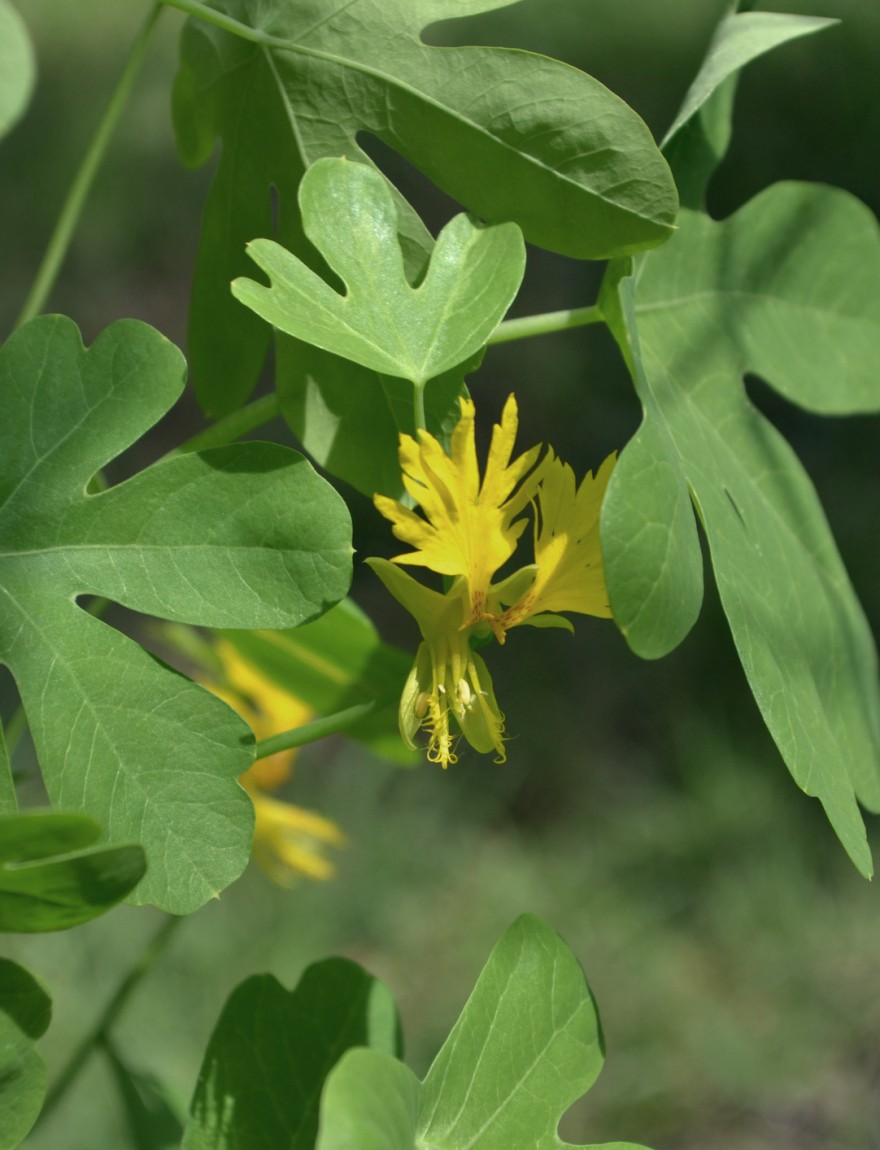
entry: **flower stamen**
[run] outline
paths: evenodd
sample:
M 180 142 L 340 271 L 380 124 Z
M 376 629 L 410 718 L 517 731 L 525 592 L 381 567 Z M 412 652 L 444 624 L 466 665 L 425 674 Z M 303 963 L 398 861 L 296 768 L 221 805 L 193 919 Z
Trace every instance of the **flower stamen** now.
M 414 750 L 417 731 L 427 731 L 429 760 L 446 766 L 457 761 L 458 729 L 473 749 L 505 762 L 505 718 L 495 698 L 488 669 L 476 649 L 492 635 L 502 646 L 511 627 L 525 625 L 573 629 L 564 612 L 610 617 L 599 536 L 600 507 L 616 461 L 613 455 L 578 485 L 573 471 L 548 448 L 542 458 L 539 446 L 513 458 L 518 421 L 515 398 L 510 395 L 494 431 L 482 477 L 476 457 L 473 401 L 461 399 L 461 415 L 447 451 L 424 429 L 417 437 L 400 436 L 400 460 L 404 486 L 419 510 L 382 495 L 374 496 L 375 507 L 392 523 L 393 534 L 413 548 L 389 560 L 368 560 L 388 589 L 417 620 L 423 639 L 402 696 L 399 717 L 402 738 Z M 495 576 L 517 552 L 531 505 L 533 558 L 495 583 Z M 453 581 L 442 594 L 406 574 L 401 565 L 422 566 Z

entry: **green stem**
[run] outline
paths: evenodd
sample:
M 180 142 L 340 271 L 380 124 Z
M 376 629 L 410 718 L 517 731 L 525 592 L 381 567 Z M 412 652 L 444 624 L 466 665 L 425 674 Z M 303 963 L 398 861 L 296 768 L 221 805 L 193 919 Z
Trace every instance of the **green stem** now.
M 348 729 L 356 723 L 380 710 L 389 704 L 389 699 L 378 699 L 362 704 L 357 704 L 346 709 L 292 729 L 269 737 L 257 743 L 255 758 L 261 759 L 278 752 L 293 749 Z
M 164 6 L 175 8 L 203 21 L 248 41 L 270 47 L 287 48 L 292 47 L 292 42 L 251 27 L 197 0 L 159 0 Z
M 414 384 L 414 424 L 415 430 L 426 429 L 426 417 L 424 399 L 425 385 Z
M 497 327 L 488 340 L 489 345 L 558 332 L 578 327 L 604 322 L 604 318 L 597 304 L 585 307 L 511 319 L 503 322 Z
M 168 916 L 138 961 L 124 979 L 107 1005 L 97 1023 L 76 1048 L 47 1094 L 40 1118 L 41 1123 L 55 1107 L 78 1076 L 92 1051 L 100 1045 L 132 993 L 167 947 L 173 935 L 183 918 L 175 916 Z
M 151 34 L 162 9 L 157 2 L 151 10 L 131 49 L 123 71 L 100 123 L 70 188 L 31 289 L 15 325 L 19 327 L 43 311 L 69 248 L 85 203 L 114 131 L 126 104 L 143 61 Z
M 221 419 L 211 426 L 198 433 L 168 453 L 163 458 L 225 445 L 230 443 L 279 415 L 282 409 L 276 392 L 256 400 Z

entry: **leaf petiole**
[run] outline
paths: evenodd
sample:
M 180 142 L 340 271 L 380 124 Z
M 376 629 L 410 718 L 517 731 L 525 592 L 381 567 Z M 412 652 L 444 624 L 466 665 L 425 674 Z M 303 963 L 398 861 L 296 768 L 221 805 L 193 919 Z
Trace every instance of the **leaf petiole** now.
M 157 0 L 163 6 L 175 8 L 195 18 L 200 19 L 238 37 L 267 47 L 290 48 L 295 46 L 294 42 L 287 39 L 276 37 L 239 21 L 197 0 Z
M 276 392 L 253 401 L 199 432 L 166 454 L 164 458 L 226 445 L 280 415 L 281 405 Z M 592 306 L 517 318 L 500 323 L 488 340 L 489 345 L 546 334 L 605 321 L 597 305 Z M 423 386 L 414 385 L 414 425 L 416 429 L 426 427 Z
M 414 426 L 416 431 L 427 428 L 424 398 L 425 386 L 414 383 L 414 395 L 413 399 L 414 405 Z
M 272 393 L 250 403 L 231 413 L 198 433 L 166 454 L 163 459 L 187 453 L 199 451 L 232 443 L 244 435 L 280 415 L 281 409 L 277 393 Z
M 281 733 L 269 737 L 257 743 L 255 758 L 261 759 L 281 751 L 294 749 L 334 734 L 343 732 L 369 716 L 389 705 L 391 700 L 384 698 L 355 705 L 335 713 Z
M 489 345 L 563 331 L 572 328 L 605 322 L 604 317 L 598 305 L 590 306 L 510 319 L 499 324 L 488 340 Z

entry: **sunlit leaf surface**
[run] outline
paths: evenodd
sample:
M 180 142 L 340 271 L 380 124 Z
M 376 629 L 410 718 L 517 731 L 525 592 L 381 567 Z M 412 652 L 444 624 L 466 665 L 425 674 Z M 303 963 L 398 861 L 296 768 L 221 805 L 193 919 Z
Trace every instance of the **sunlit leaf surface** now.
M 270 287 L 242 277 L 231 285 L 234 296 L 281 331 L 382 374 L 401 377 L 423 387 L 427 381 L 457 366 L 484 347 L 516 295 L 525 267 L 525 250 L 519 229 L 513 223 L 486 227 L 465 214 L 456 215 L 439 235 L 422 281 L 414 288 L 407 279 L 397 230 L 397 209 L 388 184 L 378 172 L 364 164 L 328 158 L 312 164 L 300 184 L 299 199 L 305 233 L 346 287 L 343 295 L 301 261 L 272 240 L 258 239 L 248 244 L 248 254 L 271 281 Z
M 793 403 L 822 414 L 880 411 L 880 236 L 872 214 L 848 194 L 821 186 L 782 184 L 768 189 L 727 220 L 717 222 L 700 213 L 683 212 L 677 237 L 663 250 L 640 258 L 632 275 L 621 265 L 606 285 L 603 307 L 630 363 L 645 413 L 643 425 L 620 457 L 603 513 L 603 542 L 610 595 L 616 619 L 636 652 L 656 658 L 680 643 L 699 611 L 701 556 L 687 495 L 689 491 L 706 534 L 715 576 L 738 651 L 761 712 L 799 786 L 822 801 L 831 822 L 858 868 L 868 875 L 872 866 L 855 795 L 872 809 L 880 809 L 880 714 L 874 644 L 809 478 L 782 437 L 751 402 L 743 385 L 745 374 L 754 372 Z
M 399 1053 L 399 1027 L 395 1005 L 384 985 L 348 960 L 336 958 L 310 965 L 293 991 L 287 991 L 270 975 L 255 976 L 242 983 L 228 999 L 208 1045 L 191 1107 L 182 1150 L 313 1150 L 315 1145 L 320 1097 L 327 1075 L 347 1049 L 362 1045 L 392 1056 Z
M 557 934 L 534 916 L 522 916 L 496 945 L 455 1027 L 421 1083 L 405 1065 L 374 1049 L 348 1052 L 329 1077 L 322 1104 L 318 1150 L 413 1150 L 430 1147 L 439 1150 L 508 1150 L 512 1147 L 533 1147 L 537 1150 L 562 1150 L 571 1145 L 558 1138 L 557 1126 L 565 1110 L 592 1086 L 603 1064 L 602 1040 L 597 1012 L 577 959 Z M 614 1143 L 615 1150 L 639 1150 L 630 1144 Z
M 351 568 L 350 521 L 343 502 L 300 455 L 279 446 L 255 443 L 169 459 L 100 494 L 86 493 L 91 477 L 163 416 L 182 389 L 185 366 L 181 353 L 152 329 L 135 321 L 119 321 L 84 350 L 75 324 L 61 317 L 44 317 L 20 329 L 0 350 L 0 385 L 6 401 L 0 441 L 0 657 L 16 677 L 52 806 L 94 815 L 111 844 L 141 843 L 147 853 L 148 871 L 133 897 L 179 913 L 192 911 L 238 876 L 247 861 L 252 818 L 249 802 L 236 780 L 252 761 L 252 737 L 244 722 L 216 698 L 174 672 L 76 603 L 77 596 L 100 595 L 149 615 L 209 626 L 294 626 L 322 612 L 347 591 Z
M 202 404 L 215 415 L 232 409 L 252 390 L 265 354 L 269 334 L 229 297 L 228 282 L 249 270 L 243 246 L 254 238 L 272 236 L 314 267 L 315 255 L 304 242 L 295 203 L 296 188 L 307 165 L 324 156 L 368 160 L 358 142 L 359 133 L 371 133 L 400 153 L 464 207 L 488 223 L 515 221 L 531 243 L 580 258 L 603 258 L 654 246 L 670 235 L 678 201 L 669 171 L 641 118 L 602 85 L 578 70 L 535 54 L 490 47 L 429 47 L 420 32 L 435 21 L 504 6 L 497 0 L 459 0 L 452 12 L 446 0 L 270 0 L 219 0 L 213 7 L 257 31 L 255 43 L 199 20 L 186 25 L 175 95 L 175 120 L 180 154 L 192 165 L 206 162 L 219 135 L 224 148 L 206 211 L 191 314 L 190 355 Z M 431 239 L 411 212 L 403 212 L 401 227 L 408 271 L 417 276 L 430 250 Z M 278 190 L 278 227 L 275 235 L 269 187 Z

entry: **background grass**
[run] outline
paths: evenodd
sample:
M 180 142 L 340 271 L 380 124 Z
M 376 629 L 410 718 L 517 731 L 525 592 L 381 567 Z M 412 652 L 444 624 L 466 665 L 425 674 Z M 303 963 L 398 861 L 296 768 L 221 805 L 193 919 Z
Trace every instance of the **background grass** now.
M 401 1005 L 411 1066 L 422 1073 L 443 1041 L 495 940 L 520 912 L 533 910 L 557 928 L 581 958 L 602 1012 L 609 1062 L 595 1089 L 566 1118 L 563 1131 L 572 1141 L 632 1139 L 665 1150 L 866 1150 L 880 1146 L 880 1004 L 876 973 L 880 928 L 876 890 L 854 873 L 816 804 L 799 793 L 776 755 L 742 679 L 717 600 L 710 589 L 698 627 L 679 650 L 657 665 L 636 661 L 610 624 L 586 619 L 572 636 L 519 629 L 491 664 L 513 741 L 504 768 L 469 754 L 455 770 L 397 771 L 334 739 L 301 754 L 289 797 L 337 818 L 353 840 L 332 883 L 279 891 L 254 871 L 186 923 L 113 1032 L 128 1064 L 157 1078 L 183 1111 L 212 1025 L 233 985 L 252 972 L 270 970 L 291 987 L 307 963 L 332 952 L 355 958 L 388 983 Z M 89 341 L 115 317 L 138 315 L 185 347 L 187 295 L 208 173 L 186 173 L 176 161 L 167 110 L 180 19 L 166 11 L 141 81 L 91 202 L 51 306 L 74 316 Z M 842 27 L 788 46 L 748 69 L 742 80 L 733 148 L 712 189 L 711 210 L 722 216 L 773 180 L 794 177 L 835 182 L 878 207 L 876 157 L 880 126 L 875 57 L 880 35 L 880 7 L 857 0 L 766 5 L 845 19 Z M 0 152 L 0 330 L 8 331 L 75 167 L 147 6 L 98 1 L 21 0 L 39 50 L 41 82 L 31 112 Z M 549 52 L 590 71 L 633 104 L 659 136 L 671 120 L 724 4 L 688 0 L 528 0 L 520 5 L 430 32 L 431 39 L 509 44 Z M 639 408 L 608 334 L 597 328 L 491 349 L 473 386 L 486 427 L 515 388 L 530 442 L 546 439 L 581 472 L 624 443 L 638 424 Z M 876 629 L 880 613 L 874 509 L 880 504 L 876 419 L 820 420 L 794 410 L 755 381 L 752 396 L 793 443 L 817 482 L 848 566 Z M 44 978 L 54 996 L 55 1020 L 40 1048 L 56 1073 L 162 919 L 150 910 L 123 909 L 67 935 L 4 939 L 4 951 Z M 25 1142 L 29 1150 L 137 1148 L 106 1061 L 96 1056 L 57 1113 Z M 533 251 L 517 314 L 590 303 L 602 269 Z M 412 648 L 414 630 L 365 570 L 358 570 L 354 592 L 390 639 Z M 199 427 L 198 411 L 188 400 L 125 460 L 125 469 L 139 468 Z M 403 164 L 380 156 L 435 229 L 457 208 Z M 359 555 L 390 553 L 388 531 L 365 500 L 349 491 Z M 35 768 L 23 747 L 24 795 L 38 798 Z M 288 436 L 279 424 L 261 434 Z

